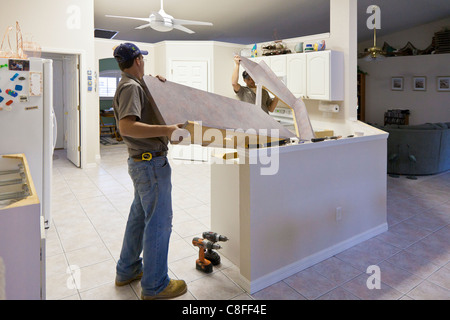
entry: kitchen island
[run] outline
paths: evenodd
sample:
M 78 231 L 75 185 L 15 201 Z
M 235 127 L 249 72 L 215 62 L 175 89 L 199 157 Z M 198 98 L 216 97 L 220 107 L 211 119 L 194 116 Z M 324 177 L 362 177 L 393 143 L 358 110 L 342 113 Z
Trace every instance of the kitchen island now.
M 387 230 L 386 209 L 386 143 L 388 134 L 358 121 L 347 121 L 338 130 L 344 138 L 313 143 L 308 142 L 272 148 L 241 150 L 237 159 L 213 163 L 211 169 L 211 230 L 227 236 L 229 240 L 219 252 L 239 267 L 239 282 L 250 294 L 258 291 Z M 347 137 L 356 133 L 363 136 Z

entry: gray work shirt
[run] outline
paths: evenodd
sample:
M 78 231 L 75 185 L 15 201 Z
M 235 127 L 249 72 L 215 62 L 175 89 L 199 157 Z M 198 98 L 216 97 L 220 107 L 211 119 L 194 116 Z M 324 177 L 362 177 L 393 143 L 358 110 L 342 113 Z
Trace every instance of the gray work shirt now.
M 122 119 L 128 116 L 133 116 L 137 117 L 137 121 L 151 125 L 159 125 L 164 124 L 159 116 L 158 110 L 153 110 L 149 100 L 151 97 L 148 89 L 144 82 L 133 76 L 122 71 L 122 77 L 116 90 L 112 105 L 117 124 Z M 168 137 L 146 138 L 134 138 L 122 136 L 128 148 L 129 156 L 135 156 L 147 152 L 153 151 L 155 152 L 168 150 Z
M 256 100 L 256 94 L 251 88 L 244 86 L 240 86 L 239 92 L 235 92 L 241 101 L 242 101 L 250 103 L 255 104 Z M 269 106 L 271 105 L 272 101 L 268 93 L 265 89 L 262 89 L 262 98 L 261 109 L 268 114 L 269 112 Z

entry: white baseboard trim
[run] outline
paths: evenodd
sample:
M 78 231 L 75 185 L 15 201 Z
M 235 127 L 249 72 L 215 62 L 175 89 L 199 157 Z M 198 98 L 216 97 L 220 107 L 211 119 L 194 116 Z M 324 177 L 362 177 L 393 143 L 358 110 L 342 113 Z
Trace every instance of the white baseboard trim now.
M 254 280 L 249 280 L 240 274 L 239 279 L 235 279 L 241 287 L 248 292 L 252 294 L 293 275 L 309 267 L 333 256 L 353 246 L 378 235 L 388 230 L 388 224 L 384 223 L 341 242 L 286 266 L 272 272 Z

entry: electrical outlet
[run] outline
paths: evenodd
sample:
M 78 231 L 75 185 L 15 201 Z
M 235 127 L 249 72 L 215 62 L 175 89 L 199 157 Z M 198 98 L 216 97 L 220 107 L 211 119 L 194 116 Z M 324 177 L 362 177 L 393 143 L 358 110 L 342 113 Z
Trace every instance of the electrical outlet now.
M 342 218 L 342 209 L 341 207 L 337 207 L 336 210 L 336 221 L 340 221 Z

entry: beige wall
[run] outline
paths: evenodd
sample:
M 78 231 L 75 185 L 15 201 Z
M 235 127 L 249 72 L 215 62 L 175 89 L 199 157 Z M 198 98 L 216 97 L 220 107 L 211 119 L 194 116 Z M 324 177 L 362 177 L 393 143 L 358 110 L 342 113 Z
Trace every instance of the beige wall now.
M 96 38 L 94 42 L 95 44 L 95 57 L 96 61 L 107 58 L 113 58 L 113 50 L 116 46 L 128 41 L 118 40 L 100 39 Z M 140 50 L 145 50 L 150 53 L 145 57 L 146 61 L 145 66 L 145 74 L 150 74 L 154 75 L 155 71 L 155 45 L 151 44 L 139 42 L 132 42 L 138 46 Z
M 161 75 L 165 77 L 167 76 L 166 73 L 166 47 L 163 41 L 154 45 L 155 59 L 155 74 L 157 75 Z
M 445 122 L 450 121 L 450 92 L 437 92 L 437 76 L 450 76 L 450 54 L 431 55 L 398 57 L 391 57 L 379 62 L 367 62 L 361 59 L 357 62 L 362 70 L 368 73 L 366 77 L 366 122 L 384 124 L 384 111 L 391 109 L 407 109 L 411 110 L 410 124 L 419 124 L 429 122 Z M 382 35 L 382 28 L 377 34 L 377 46 L 382 47 L 385 41 L 397 49 L 404 47 L 409 40 L 417 49 L 425 49 L 430 45 L 435 32 L 440 31 L 442 27 L 450 25 L 450 18 L 420 26 L 389 35 Z M 414 76 L 427 76 L 427 90 L 423 92 L 413 90 L 413 80 Z M 395 91 L 391 90 L 391 77 L 404 77 L 404 91 Z M 374 44 L 370 41 L 359 44 L 360 52 Z
M 232 74 L 234 67 L 234 62 L 233 58 L 235 53 L 239 53 L 244 47 L 244 46 L 237 44 L 226 43 L 216 42 L 213 49 L 214 49 L 213 58 L 214 56 L 213 64 L 213 68 L 214 72 L 213 77 L 214 89 L 214 93 L 231 98 L 237 98 L 237 96 L 235 95 L 231 85 L 231 80 Z
M 409 124 L 420 124 L 430 122 L 446 122 L 450 121 L 450 92 L 437 92 L 437 76 L 450 76 L 450 54 L 440 54 L 438 55 L 428 55 L 418 56 L 396 57 L 388 58 L 380 62 L 368 62 L 360 60 L 358 62 L 361 69 L 369 73 L 366 77 L 366 122 L 384 125 L 384 111 L 391 109 L 409 109 L 411 113 L 409 120 Z M 427 87 L 425 92 L 413 90 L 413 76 L 427 76 Z M 404 91 L 391 91 L 391 77 L 404 77 Z

